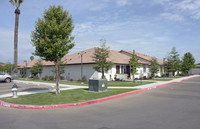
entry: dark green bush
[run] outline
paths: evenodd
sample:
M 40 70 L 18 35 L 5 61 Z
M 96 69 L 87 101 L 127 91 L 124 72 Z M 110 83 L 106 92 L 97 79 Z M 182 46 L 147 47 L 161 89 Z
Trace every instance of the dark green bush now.
M 83 76 L 82 80 L 84 83 L 88 83 L 87 82 L 86 76 Z
M 49 76 L 49 80 L 52 81 L 54 80 L 54 76 Z
M 146 80 L 148 78 L 145 76 L 143 76 L 143 80 Z
M 49 81 L 49 76 L 47 75 L 43 77 L 42 76 L 42 80 L 47 81 Z
M 80 77 L 77 81 L 77 82 L 81 82 Z

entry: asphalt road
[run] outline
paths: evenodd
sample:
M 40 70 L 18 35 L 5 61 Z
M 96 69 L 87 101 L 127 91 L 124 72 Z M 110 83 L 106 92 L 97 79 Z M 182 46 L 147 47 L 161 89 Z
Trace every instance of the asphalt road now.
M 200 78 L 196 78 L 190 80 L 147 91 L 120 98 L 82 107 L 69 108 L 63 109 L 39 110 L 29 110 L 13 109 L 2 107 L 0 107 L 0 129 L 200 129 Z

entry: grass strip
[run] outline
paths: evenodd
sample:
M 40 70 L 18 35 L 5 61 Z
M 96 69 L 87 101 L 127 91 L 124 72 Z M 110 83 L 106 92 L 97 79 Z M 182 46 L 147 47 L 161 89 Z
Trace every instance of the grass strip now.
M 142 85 L 154 83 L 156 82 L 144 81 L 136 81 L 135 83 L 132 81 L 108 81 L 108 87 L 132 87 Z M 84 86 L 88 86 L 87 82 L 86 84 L 82 84 L 78 82 L 64 81 L 60 81 L 60 84 L 73 85 Z M 38 82 L 51 83 L 55 83 L 55 81 L 46 81 L 40 80 L 26 79 L 28 80 L 24 79 L 19 79 L 17 80 L 28 81 Z
M 142 85 L 154 83 L 156 82 L 142 81 L 136 81 L 135 83 L 132 81 L 120 81 L 122 82 L 118 81 L 112 81 L 114 82 L 110 81 L 112 82 L 108 82 L 108 87 L 132 87 Z
M 150 79 L 150 81 L 170 81 L 174 79 L 165 78 L 167 79 L 156 78 L 154 79 Z
M 60 91 L 62 92 L 58 95 L 55 94 L 55 92 L 41 93 L 28 95 L 20 96 L 19 97 L 14 99 L 14 98 L 9 97 L 5 98 L 2 98 L 0 99 L 6 102 L 17 104 L 36 105 L 45 105 L 64 104 L 71 103 L 82 102 L 87 101 L 110 96 L 127 92 L 135 90 L 136 89 L 108 89 L 107 91 L 103 92 L 91 92 L 87 90 L 89 89 L 74 89 L 76 90 L 72 90 Z

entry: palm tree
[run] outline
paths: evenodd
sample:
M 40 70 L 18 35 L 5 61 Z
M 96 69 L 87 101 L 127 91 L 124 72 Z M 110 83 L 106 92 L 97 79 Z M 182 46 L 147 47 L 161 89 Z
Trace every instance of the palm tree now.
M 15 64 L 14 74 L 18 73 L 17 72 L 17 68 L 18 58 L 18 51 L 17 53 L 18 49 L 18 33 L 19 19 L 20 10 L 19 9 L 20 6 L 23 2 L 23 0 L 9 0 L 10 3 L 14 6 L 16 6 L 15 13 L 16 14 L 15 21 L 15 25 L 14 40 L 14 66 Z

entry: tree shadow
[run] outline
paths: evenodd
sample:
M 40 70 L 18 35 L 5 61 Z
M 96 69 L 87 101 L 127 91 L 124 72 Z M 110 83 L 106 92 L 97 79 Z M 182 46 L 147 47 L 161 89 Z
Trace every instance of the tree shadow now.
M 47 88 L 30 88 L 22 90 L 23 91 L 32 91 L 45 90 L 50 90 Z

